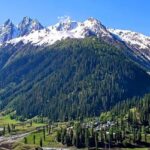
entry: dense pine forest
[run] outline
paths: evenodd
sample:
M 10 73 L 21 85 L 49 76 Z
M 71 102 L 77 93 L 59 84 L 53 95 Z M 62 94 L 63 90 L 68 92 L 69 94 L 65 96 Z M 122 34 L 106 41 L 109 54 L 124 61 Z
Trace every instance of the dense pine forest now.
M 59 42 L 51 46 L 43 48 L 38 47 L 34 47 L 29 44 L 24 46 L 19 42 L 21 51 L 17 48 L 12 48 L 8 46 L 0 50 L 1 61 L 0 76 L 0 98 L 1 102 L 0 104 L 1 110 L 8 109 L 16 110 L 16 114 L 24 117 L 25 118 L 31 118 L 37 115 L 42 116 L 46 116 L 50 119 L 56 121 L 66 121 L 79 118 L 97 116 L 101 113 L 112 109 L 114 105 L 123 100 L 137 96 L 141 96 L 148 92 L 150 88 L 150 76 L 141 68 L 127 57 L 125 55 L 123 49 L 110 45 L 103 41 L 94 37 L 89 38 L 80 39 L 70 39 Z M 14 57 L 11 56 L 15 53 Z
M 117 120 L 118 118 L 123 119 L 123 118 L 129 121 L 131 125 L 132 124 L 141 125 L 147 126 L 150 125 L 150 94 L 146 95 L 142 98 L 135 98 L 126 100 L 120 103 L 120 102 L 109 112 L 108 113 L 108 117 L 111 120 Z M 110 117 L 109 115 L 110 113 Z

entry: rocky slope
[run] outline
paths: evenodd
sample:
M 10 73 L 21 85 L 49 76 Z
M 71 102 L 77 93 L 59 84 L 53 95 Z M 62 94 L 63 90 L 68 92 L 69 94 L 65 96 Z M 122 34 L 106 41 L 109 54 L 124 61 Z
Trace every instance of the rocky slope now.
M 145 67 L 149 69 L 150 69 L 150 37 L 144 35 L 140 33 L 134 32 L 127 30 L 110 29 L 108 30 L 113 34 L 120 40 L 125 42 L 130 49 L 130 55 L 132 55 L 136 61 L 138 61 Z
M 7 20 L 4 24 L 0 26 L 0 44 L 4 44 L 6 42 L 11 40 L 22 36 L 26 36 L 32 32 L 34 31 L 43 29 L 43 26 L 36 20 L 34 20 L 28 17 L 24 17 L 22 21 L 18 24 L 20 25 L 14 25 L 10 19 Z

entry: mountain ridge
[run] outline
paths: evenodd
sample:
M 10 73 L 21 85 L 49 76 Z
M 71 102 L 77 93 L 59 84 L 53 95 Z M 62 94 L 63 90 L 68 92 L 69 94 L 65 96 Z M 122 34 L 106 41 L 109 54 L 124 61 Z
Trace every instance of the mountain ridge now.
M 140 46 L 141 49 L 150 48 L 150 37 L 140 33 L 131 31 L 129 30 L 124 30 L 118 29 L 108 28 L 101 23 L 98 19 L 91 17 L 86 20 L 83 22 L 79 22 L 71 20 L 71 18 L 69 17 L 64 18 L 54 25 L 51 25 L 47 27 L 42 26 L 40 22 L 36 19 L 32 19 L 29 17 L 24 17 L 21 22 L 17 25 L 14 25 L 10 19 L 9 19 L 2 25 L 0 27 L 5 27 L 8 21 L 9 24 L 9 22 L 19 30 L 25 30 L 29 25 L 29 31 L 28 31 L 24 33 L 18 33 L 18 36 L 14 36 L 13 38 L 6 40 L 2 43 L 0 44 L 2 44 L 15 38 L 23 37 L 38 31 L 39 29 L 39 34 L 38 32 L 37 36 L 40 36 L 40 30 L 53 31 L 51 30 L 60 31 L 70 31 L 75 29 L 79 27 L 77 26 L 80 26 L 81 29 L 79 30 L 86 30 L 85 33 L 83 33 L 78 37 L 74 36 L 77 38 L 84 38 L 84 35 L 81 35 L 88 33 L 89 30 L 93 31 L 93 35 L 94 34 L 97 36 L 103 36 L 106 34 L 108 36 L 112 36 L 111 33 L 116 36 L 118 36 L 118 39 L 124 41 L 131 40 L 131 35 L 132 35 L 134 39 L 134 35 L 135 36 L 143 38 L 143 40 L 147 39 L 146 44 L 141 43 L 139 41 L 136 43 L 131 42 L 131 43 L 136 44 Z M 82 26 L 86 26 L 83 29 L 81 28 Z M 126 35 L 127 35 L 124 39 L 123 37 Z M 51 34 L 51 32 L 47 32 L 50 34 Z M 100 35 L 103 34 L 105 34 L 104 35 Z M 101 29 L 101 34 L 100 32 Z M 22 32 L 24 31 L 19 31 Z M 62 39 L 57 39 L 60 40 Z M 33 40 L 29 41 L 30 42 Z M 76 30 L 75 32 L 77 32 Z M 73 34 L 75 34 L 74 32 Z M 1 40 L 1 36 L 0 38 Z M 139 45 L 140 43 L 141 45 Z M 69 35 L 68 36 L 69 38 Z M 128 39 L 127 37 L 128 36 Z M 45 43 L 46 45 L 46 42 Z

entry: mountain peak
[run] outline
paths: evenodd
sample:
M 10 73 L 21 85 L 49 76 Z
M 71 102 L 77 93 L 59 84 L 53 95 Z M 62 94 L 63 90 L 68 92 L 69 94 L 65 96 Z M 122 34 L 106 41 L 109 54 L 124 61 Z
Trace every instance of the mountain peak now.
M 8 19 L 4 22 L 4 26 L 9 26 L 13 24 L 11 20 L 9 19 Z
M 59 19 L 59 23 L 58 23 L 53 27 L 55 27 L 57 31 L 66 31 L 71 30 L 77 27 L 78 23 L 77 22 L 72 20 L 70 17 L 66 16 L 64 17 L 60 17 Z
M 104 28 L 106 31 L 106 28 L 98 19 L 92 17 L 88 18 L 85 22 L 87 24 L 91 26 L 99 27 L 100 28 Z
M 21 36 L 28 35 L 31 31 L 35 30 L 39 30 L 43 29 L 43 27 L 38 20 L 34 19 L 32 19 L 29 17 L 24 17 L 22 21 L 19 23 L 18 28 L 19 32 L 19 36 Z
M 99 23 L 101 22 L 97 19 L 93 17 L 89 17 L 87 20 L 91 22 L 98 23 Z
M 0 25 L 0 44 L 1 44 L 9 40 L 10 40 L 15 37 L 15 26 L 9 18 L 8 21 L 7 19 L 1 27 Z
M 26 16 L 27 17 L 25 17 L 22 19 L 21 23 L 28 24 L 33 20 L 31 18 Z
M 59 23 L 68 23 L 72 22 L 72 21 L 71 17 L 67 16 L 63 16 L 65 17 L 59 17 L 58 20 L 59 18 Z
M 87 29 L 91 31 L 89 32 L 93 31 L 91 32 L 98 37 L 105 37 L 112 38 L 112 35 L 110 33 L 102 23 L 98 20 L 92 17 L 88 18 L 88 19 L 83 22 L 85 23 L 83 23 L 86 28 L 89 28 Z

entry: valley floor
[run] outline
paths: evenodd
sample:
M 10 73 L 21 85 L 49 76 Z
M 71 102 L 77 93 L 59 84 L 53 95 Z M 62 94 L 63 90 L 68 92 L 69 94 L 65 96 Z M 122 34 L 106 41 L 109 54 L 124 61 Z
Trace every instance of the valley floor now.
M 11 119 L 10 115 L 0 116 L 0 135 L 1 133 L 0 140 L 0 150 L 34 150 L 37 148 L 39 148 L 38 150 L 42 150 L 40 147 L 43 147 L 43 150 L 75 150 L 77 148 L 71 147 L 66 147 L 66 145 L 64 145 L 57 141 L 57 131 L 61 129 L 69 126 L 69 123 L 67 122 L 53 123 L 49 128 L 49 125 L 45 123 L 38 122 L 38 119 L 36 120 L 37 122 L 29 120 L 23 122 L 13 119 Z M 108 148 L 97 148 L 100 150 L 106 149 L 115 150 L 128 150 L 132 149 L 137 150 L 149 150 L 149 148 L 110 148 L 106 147 Z M 148 142 L 150 143 L 150 133 L 147 137 Z M 89 148 L 89 150 L 93 150 L 96 148 Z M 84 149 L 81 148 L 80 150 L 86 150 L 86 148 Z

